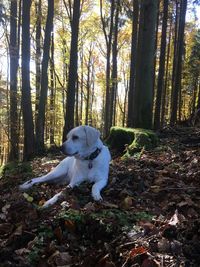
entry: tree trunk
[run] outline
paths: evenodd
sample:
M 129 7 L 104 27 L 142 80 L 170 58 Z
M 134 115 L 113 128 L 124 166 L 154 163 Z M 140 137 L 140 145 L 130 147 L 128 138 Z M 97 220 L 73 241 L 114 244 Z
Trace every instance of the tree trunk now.
M 54 6 L 54 0 L 48 0 L 48 10 L 46 24 L 45 30 L 44 45 L 43 51 L 42 68 L 41 83 L 41 87 L 39 103 L 39 107 L 37 120 L 36 129 L 36 140 L 37 152 L 40 153 L 44 151 L 44 139 L 45 119 L 45 109 L 47 100 L 48 82 L 48 68 L 50 49 L 51 34 L 53 27 Z
M 172 104 L 173 89 L 174 88 L 175 72 L 177 59 L 177 55 L 178 39 L 178 28 L 180 13 L 180 9 L 179 2 L 180 1 L 176 0 L 176 2 L 175 9 L 176 7 L 175 17 L 174 34 L 174 38 L 173 51 L 174 49 L 173 54 L 173 61 L 172 78 L 172 83 L 171 88 L 172 86 L 171 101 Z
M 50 71 L 50 106 L 50 145 L 53 146 L 55 145 L 54 137 L 55 129 L 55 85 L 54 80 L 55 82 L 54 71 L 54 39 L 54 35 L 52 31 L 51 38 L 51 54 Z
M 157 0 L 142 0 L 141 3 L 140 19 L 139 28 L 137 56 L 136 71 L 135 90 L 134 94 L 133 115 L 133 126 L 138 127 L 150 129 L 152 126 L 152 116 L 153 94 L 153 75 L 154 59 L 155 37 L 155 30 L 157 14 L 157 6 L 158 8 Z
M 75 96 L 75 103 L 76 101 L 75 106 L 75 126 L 78 126 L 79 124 L 79 81 L 77 78 L 77 82 Z
M 169 99 L 166 104 L 166 95 L 169 98 L 167 94 L 167 90 L 169 82 L 169 64 L 170 58 L 171 38 L 172 22 L 173 19 L 171 15 L 171 17 L 169 33 L 168 41 L 167 56 L 166 55 L 167 59 L 166 66 L 165 79 L 164 88 L 162 96 L 162 103 L 161 120 L 161 126 L 163 126 L 165 118 L 165 111 L 169 105 Z
M 87 67 L 87 74 L 86 91 L 86 95 L 85 112 L 85 125 L 89 124 L 88 123 L 89 113 L 90 104 L 91 92 L 90 87 L 91 89 L 91 66 L 92 50 L 92 43 L 90 46 L 88 58 Z
M 110 109 L 110 76 L 111 66 L 110 62 L 112 45 L 113 25 L 113 21 L 115 6 L 115 0 L 112 0 L 111 2 L 110 13 L 110 23 L 109 32 L 107 35 L 106 30 L 106 23 L 105 19 L 102 14 L 102 0 L 100 0 L 100 7 L 101 19 L 104 35 L 106 42 L 107 55 L 106 60 L 106 94 L 104 110 L 104 137 L 106 137 L 107 136 L 109 132 L 110 118 L 110 113 L 109 115 Z
M 83 122 L 83 100 L 84 92 L 83 90 L 84 86 L 83 82 L 84 84 L 84 74 L 83 59 L 83 45 L 80 53 L 80 58 L 81 72 L 80 91 L 81 89 L 80 94 L 80 121 L 82 125 Z
M 164 0 L 163 15 L 162 33 L 161 40 L 161 47 L 159 65 L 158 81 L 157 88 L 156 101 L 154 119 L 154 127 L 155 129 L 159 129 L 160 127 L 160 120 L 161 102 L 163 89 L 165 70 L 165 63 L 166 45 L 166 37 L 167 29 L 168 11 L 168 0 Z
M 71 24 L 71 28 L 72 32 L 70 50 L 70 56 L 69 73 L 67 91 L 66 111 L 65 122 L 63 133 L 63 140 L 65 140 L 67 134 L 74 126 L 74 113 L 76 84 L 77 80 L 78 55 L 78 40 L 79 30 L 80 10 L 80 0 L 76 0 L 75 2 L 74 0 L 73 11 L 73 16 Z
M 34 129 L 32 109 L 31 101 L 30 74 L 30 14 L 31 0 L 23 0 L 22 19 L 22 107 L 24 127 L 24 160 L 28 160 L 29 159 L 33 156 L 34 152 Z
M 17 83 L 18 61 L 18 56 L 19 50 L 17 38 L 17 1 L 15 0 L 11 0 L 10 9 L 10 48 L 9 46 L 10 54 L 10 138 L 11 142 L 9 159 L 10 161 L 17 160 L 19 156 L 18 153 L 19 134 L 18 131 L 18 121 L 17 100 Z
M 199 84 L 198 96 L 197 103 L 197 110 L 200 109 L 200 82 Z
M 173 125 L 175 124 L 177 120 L 178 102 L 178 96 L 181 89 L 181 85 L 182 67 L 182 59 L 184 47 L 184 37 L 185 21 L 187 6 L 187 0 L 183 0 L 181 1 L 180 12 L 179 25 L 178 34 L 177 53 L 177 59 L 175 67 L 175 73 L 173 86 L 172 95 L 172 106 L 171 111 L 170 124 Z
M 35 110 L 35 123 L 37 122 L 37 118 L 39 106 L 40 87 L 41 83 L 41 21 L 42 17 L 41 6 L 41 0 L 37 0 L 35 3 L 36 17 L 36 54 L 35 58 L 36 72 L 36 91 Z
M 115 95 L 117 94 L 118 80 L 117 65 L 118 47 L 118 32 L 119 16 L 120 2 L 121 1 L 117 0 L 116 4 L 115 13 L 115 18 L 113 38 L 112 53 L 112 69 L 111 78 L 112 86 L 111 84 L 110 106 L 110 110 L 109 115 L 110 113 L 109 125 L 109 129 L 114 123 L 114 119 L 113 121 L 114 115 L 114 109 L 116 108 L 116 104 L 115 99 L 116 101 Z
M 131 53 L 130 75 L 129 89 L 128 94 L 128 106 L 127 125 L 129 127 L 133 127 L 133 106 L 134 98 L 135 84 L 136 64 L 136 53 L 137 49 L 138 33 L 138 28 L 139 8 L 139 2 L 138 0 L 134 0 L 133 12 L 132 31 Z

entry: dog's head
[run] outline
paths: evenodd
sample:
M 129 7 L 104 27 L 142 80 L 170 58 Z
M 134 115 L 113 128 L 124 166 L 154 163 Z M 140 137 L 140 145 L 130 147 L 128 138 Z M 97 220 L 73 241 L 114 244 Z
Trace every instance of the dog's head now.
M 89 126 L 78 126 L 70 131 L 67 136 L 67 140 L 62 145 L 61 149 L 63 153 L 69 156 L 77 156 L 81 157 L 92 151 L 92 149 L 96 147 L 98 140 L 100 136 L 100 132 L 94 128 Z

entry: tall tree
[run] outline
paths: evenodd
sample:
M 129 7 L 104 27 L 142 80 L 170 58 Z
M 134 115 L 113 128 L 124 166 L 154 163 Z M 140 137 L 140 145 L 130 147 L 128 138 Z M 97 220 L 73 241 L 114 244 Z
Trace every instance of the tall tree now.
M 109 21 L 110 19 L 110 24 L 109 29 L 107 34 L 108 19 L 103 16 L 103 5 L 102 0 L 100 0 L 100 10 L 102 26 L 105 39 L 106 43 L 106 90 L 106 94 L 104 112 L 104 134 L 105 138 L 107 136 L 109 132 L 110 118 L 110 99 L 110 92 L 111 78 L 110 80 L 111 64 L 110 60 L 111 58 L 112 44 L 113 28 L 113 24 L 115 5 L 115 1 L 117 0 L 111 0 L 110 11 L 110 16 Z
M 172 103 L 170 120 L 170 124 L 175 124 L 177 120 L 178 102 L 178 95 L 179 97 L 179 105 L 181 104 L 180 95 L 181 91 L 181 87 L 182 67 L 182 58 L 184 50 L 184 37 L 185 21 L 187 6 L 187 0 L 181 0 L 179 21 L 178 32 L 177 51 L 177 59 L 175 64 L 174 75 L 174 79 L 172 91 Z
M 35 57 L 36 71 L 36 92 L 35 111 L 35 123 L 37 122 L 37 118 L 39 105 L 40 87 L 41 83 L 41 27 L 42 13 L 41 0 L 36 0 L 35 2 L 36 20 L 36 53 Z
M 73 16 L 71 22 L 71 35 L 70 56 L 69 71 L 68 78 L 67 93 L 66 110 L 65 119 L 65 123 L 63 131 L 63 139 L 64 141 L 69 130 L 71 130 L 74 126 L 74 112 L 75 100 L 75 96 L 77 77 L 78 56 L 78 39 L 79 31 L 80 11 L 80 0 L 74 0 L 73 7 Z
M 153 71 L 154 59 L 155 37 L 155 30 L 157 14 L 157 6 L 158 8 L 157 0 L 142 0 L 140 10 L 139 28 L 138 43 L 137 52 L 136 67 L 135 90 L 134 94 L 133 113 L 133 127 L 152 128 L 152 116 L 153 94 Z
M 88 61 L 86 63 L 87 72 L 86 89 L 86 95 L 85 112 L 85 124 L 87 125 L 89 122 L 89 111 L 91 98 L 91 94 L 90 90 L 91 86 L 92 72 L 92 55 L 93 49 L 92 44 L 91 42 L 90 47 L 88 51 Z
M 128 127 L 132 127 L 133 125 L 133 107 L 134 95 L 135 85 L 136 65 L 136 53 L 137 49 L 138 33 L 138 28 L 139 8 L 139 2 L 138 0 L 134 0 L 133 3 L 133 10 L 132 29 L 132 33 L 131 50 L 131 54 L 130 73 L 129 89 L 128 94 L 128 106 L 127 125 Z
M 18 48 L 17 20 L 17 16 L 18 2 L 15 0 L 11 0 L 10 7 L 10 48 L 9 46 L 10 54 L 10 133 L 11 147 L 10 151 L 9 160 L 17 160 L 18 158 L 18 144 L 19 140 L 18 127 L 18 122 L 17 101 L 17 82 L 18 60 L 18 54 L 19 46 Z
M 170 94 L 168 94 L 169 82 L 170 68 L 169 69 L 170 64 L 170 60 L 171 46 L 172 28 L 173 18 L 171 14 L 170 23 L 168 37 L 168 43 L 166 59 L 166 67 L 165 76 L 164 89 L 162 93 L 162 103 L 161 120 L 161 126 L 163 126 L 165 119 L 165 114 L 167 110 L 168 112 L 169 102 L 169 98 L 166 97 Z
M 53 146 L 55 145 L 54 137 L 55 131 L 55 116 L 54 112 L 55 108 L 55 77 L 54 73 L 55 69 L 54 62 L 54 35 L 52 31 L 51 38 L 51 53 L 50 70 L 50 145 Z
M 51 33 L 53 29 L 54 4 L 54 0 L 48 0 L 48 10 L 46 24 L 45 29 L 45 33 L 43 51 L 42 67 L 41 78 L 41 86 L 39 103 L 39 107 L 37 120 L 36 127 L 36 146 L 37 152 L 41 153 L 44 149 L 44 139 L 45 119 L 45 109 L 47 100 L 48 82 L 48 68 L 50 51 Z
M 164 82 L 165 68 L 165 64 L 166 44 L 166 38 L 167 30 L 168 10 L 168 0 L 165 0 L 163 3 L 163 16 L 161 42 L 160 54 L 159 65 L 158 82 L 157 86 L 156 101 L 154 119 L 154 127 L 155 129 L 159 129 L 160 128 L 161 116 L 161 103 L 163 88 Z
M 197 110 L 200 109 L 200 82 L 199 84 L 198 92 L 197 105 Z
M 118 34 L 119 18 L 120 4 L 120 0 L 118 0 L 115 2 L 116 8 L 115 6 L 114 25 L 113 34 L 112 53 L 112 65 L 111 80 L 110 99 L 110 110 L 109 115 L 110 113 L 109 125 L 109 129 L 114 123 L 114 110 L 116 107 L 116 98 L 118 83 L 118 73 L 117 66 L 118 48 Z
M 22 17 L 22 110 L 23 114 L 24 132 L 24 159 L 27 160 L 34 154 L 34 129 L 32 109 L 31 101 L 30 74 L 30 16 L 31 0 L 23 0 Z
M 198 96 L 198 92 L 200 83 L 199 78 L 200 80 L 200 29 L 198 29 L 193 38 L 193 44 L 192 46 L 188 64 L 189 64 L 188 68 L 189 74 L 189 78 L 190 88 L 192 88 L 193 92 L 192 108 L 192 112 L 195 113 L 195 110 L 200 108 L 200 101 L 199 96 L 200 98 L 200 91 Z

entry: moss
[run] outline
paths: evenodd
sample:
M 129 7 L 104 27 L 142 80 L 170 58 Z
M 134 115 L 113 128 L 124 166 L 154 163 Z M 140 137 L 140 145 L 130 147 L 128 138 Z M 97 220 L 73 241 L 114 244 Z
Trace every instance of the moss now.
M 51 228 L 45 225 L 41 225 L 38 230 L 37 237 L 33 240 L 32 241 L 32 245 L 30 253 L 27 255 L 27 259 L 31 267 L 32 266 L 38 266 L 38 263 L 45 248 L 47 242 L 49 242 L 49 240 L 53 238 L 53 233 Z
M 122 152 L 126 150 L 126 152 L 124 156 L 130 156 L 144 148 L 148 150 L 153 148 L 157 146 L 158 142 L 158 138 L 156 134 L 153 131 L 145 129 L 135 128 L 111 127 L 110 134 L 106 141 L 109 146 L 111 149 L 115 149 L 120 152 Z
M 20 174 L 26 175 L 24 176 L 32 174 L 32 168 L 29 162 L 20 162 L 22 163 L 16 162 L 9 162 L 1 168 L 1 174 L 3 178 L 4 178 Z
M 152 215 L 145 212 L 141 212 L 133 213 L 132 211 L 128 211 L 112 208 L 114 209 L 104 209 L 100 210 L 97 212 L 91 212 L 90 214 L 86 213 L 83 211 L 70 209 L 66 211 L 67 210 L 64 210 L 58 214 L 57 219 L 60 220 L 60 219 L 69 220 L 80 226 L 80 224 L 86 224 L 89 220 L 100 221 L 102 225 L 103 224 L 107 224 L 110 221 L 115 222 L 119 227 L 120 228 L 126 226 L 131 227 L 133 223 L 137 221 L 142 219 L 146 219 L 150 220 L 152 219 Z
M 117 127 L 111 127 L 110 132 L 110 134 L 106 142 L 111 149 L 115 149 L 120 152 L 123 152 L 127 144 L 131 144 L 134 139 L 134 133 L 133 129 L 129 128 Z

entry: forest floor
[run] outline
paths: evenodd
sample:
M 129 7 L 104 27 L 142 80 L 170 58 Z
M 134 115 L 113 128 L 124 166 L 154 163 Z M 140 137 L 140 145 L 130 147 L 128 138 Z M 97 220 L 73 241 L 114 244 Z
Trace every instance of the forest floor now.
M 110 166 L 109 184 L 102 193 L 104 199 L 103 203 L 93 203 L 90 194 L 91 186 L 86 183 L 70 192 L 65 201 L 45 210 L 40 209 L 41 205 L 64 187 L 60 185 L 43 185 L 35 186 L 25 194 L 18 190 L 18 185 L 28 179 L 48 172 L 59 162 L 62 156 L 58 155 L 51 155 L 33 160 L 30 164 L 20 164 L 15 168 L 11 165 L 6 167 L 0 182 L 1 197 L 0 202 L 0 266 L 18 266 L 23 267 L 28 266 L 49 267 L 58 266 L 69 267 L 73 266 L 90 267 L 125 267 L 138 266 L 145 267 L 200 266 L 200 144 L 200 129 L 190 128 L 167 128 L 160 133 L 160 144 L 156 149 L 149 151 L 144 151 L 127 160 L 122 160 L 113 152 L 113 159 Z

